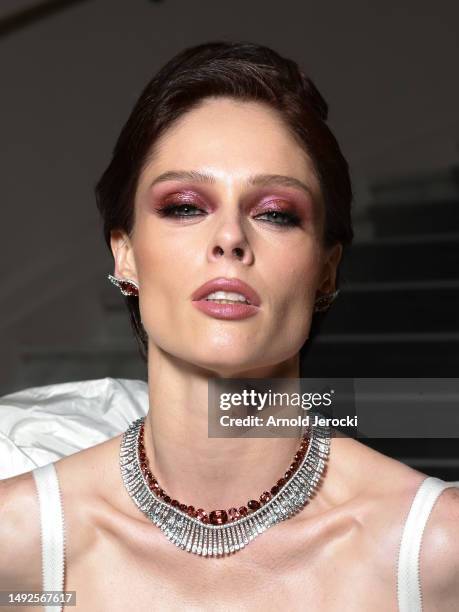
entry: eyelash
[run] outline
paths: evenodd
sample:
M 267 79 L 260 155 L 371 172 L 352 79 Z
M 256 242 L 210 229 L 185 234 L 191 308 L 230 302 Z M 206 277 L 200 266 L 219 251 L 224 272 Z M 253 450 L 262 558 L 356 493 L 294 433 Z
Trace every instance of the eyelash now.
M 199 208 L 191 204 L 183 204 L 179 205 L 173 204 L 157 209 L 161 217 L 174 217 L 183 219 L 188 217 L 201 216 L 196 214 L 190 215 L 175 215 L 174 213 L 185 208 L 199 210 Z M 269 221 L 267 222 L 272 223 L 275 225 L 287 227 L 292 227 L 300 225 L 300 219 L 297 215 L 280 211 L 275 210 L 271 211 L 266 211 L 261 215 L 272 214 L 281 215 L 286 221 L 281 223 Z

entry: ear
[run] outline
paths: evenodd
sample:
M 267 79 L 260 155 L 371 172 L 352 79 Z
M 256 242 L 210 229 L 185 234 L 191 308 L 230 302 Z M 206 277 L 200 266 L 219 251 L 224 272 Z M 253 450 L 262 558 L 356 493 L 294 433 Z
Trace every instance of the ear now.
M 318 289 L 321 293 L 330 293 L 335 291 L 336 287 L 336 278 L 338 266 L 342 256 L 343 248 L 341 243 L 337 243 L 337 244 L 325 251 L 325 256 L 320 283 Z
M 132 244 L 126 233 L 121 230 L 113 230 L 111 233 L 110 242 L 114 260 L 114 276 L 123 279 L 129 279 L 134 281 L 138 284 L 137 272 Z

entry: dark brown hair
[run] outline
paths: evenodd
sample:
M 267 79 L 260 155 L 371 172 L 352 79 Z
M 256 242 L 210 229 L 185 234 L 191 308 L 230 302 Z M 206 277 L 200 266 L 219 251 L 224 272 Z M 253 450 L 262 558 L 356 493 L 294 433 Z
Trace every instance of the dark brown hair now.
M 334 136 L 327 125 L 328 105 L 314 84 L 293 60 L 283 57 L 268 47 L 248 42 L 217 41 L 186 48 L 175 56 L 160 69 L 143 90 L 117 140 L 111 161 L 96 186 L 97 205 L 103 219 L 104 237 L 110 251 L 110 237 L 112 229 L 124 230 L 130 237 L 134 223 L 134 200 L 138 179 L 156 141 L 180 116 L 196 107 L 205 98 L 211 96 L 226 96 L 241 100 L 264 102 L 277 110 L 287 127 L 312 160 L 318 177 L 325 206 L 325 219 L 323 244 L 326 248 L 340 242 L 345 247 L 351 244 L 353 237 L 351 214 L 352 191 L 348 165 Z M 129 296 L 125 298 L 142 357 L 147 360 L 148 339 L 140 318 L 138 297 Z

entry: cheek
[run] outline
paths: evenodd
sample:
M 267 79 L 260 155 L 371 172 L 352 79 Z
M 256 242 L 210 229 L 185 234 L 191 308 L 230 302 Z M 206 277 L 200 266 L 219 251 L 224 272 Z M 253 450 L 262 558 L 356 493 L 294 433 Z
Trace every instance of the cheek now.
M 154 336 L 161 335 L 161 330 L 168 326 L 168 321 L 173 321 L 177 319 L 176 309 L 178 310 L 181 302 L 185 299 L 183 288 L 186 284 L 187 271 L 182 258 L 177 255 L 177 248 L 173 249 L 170 241 L 154 239 L 141 239 L 136 244 L 136 264 L 141 290 L 139 305 L 142 321 L 148 332 Z
M 135 246 L 135 258 L 138 275 L 143 289 L 148 290 L 152 287 L 165 288 L 169 285 L 177 290 L 181 286 L 181 282 L 186 279 L 188 266 L 190 262 L 189 251 L 183 241 L 174 240 L 164 232 L 158 231 L 151 223 L 145 222 L 142 226 L 142 231 L 137 232 Z
M 313 247 L 305 249 L 303 244 L 303 250 L 298 249 L 295 256 L 288 256 L 281 258 L 273 259 L 272 266 L 275 274 L 270 275 L 271 283 L 277 282 L 277 286 L 273 294 L 277 296 L 277 305 L 285 316 L 289 312 L 296 312 L 299 310 L 306 312 L 308 304 L 314 300 L 317 285 L 319 277 L 319 261 L 316 250 Z
M 169 241 L 165 240 L 156 232 L 149 232 L 145 230 L 140 237 L 138 234 L 135 246 L 136 258 L 136 264 L 139 276 L 148 276 L 154 272 L 156 273 L 160 268 L 164 268 L 166 262 L 173 263 L 173 258 L 171 259 L 172 246 Z

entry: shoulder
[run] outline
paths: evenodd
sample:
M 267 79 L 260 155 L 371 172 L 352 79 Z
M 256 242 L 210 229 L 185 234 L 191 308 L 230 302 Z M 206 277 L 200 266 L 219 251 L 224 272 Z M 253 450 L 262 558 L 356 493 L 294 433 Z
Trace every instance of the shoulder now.
M 41 538 L 39 512 L 37 493 L 33 475 L 31 471 L 24 474 L 0 480 L 0 538 L 2 554 L 0 556 L 0 589 L 41 589 Z
M 350 509 L 352 517 L 360 523 L 359 537 L 365 542 L 369 542 L 368 550 L 373 549 L 372 561 L 376 564 L 380 578 L 395 592 L 396 562 L 398 555 L 404 526 L 416 493 L 428 475 L 376 451 L 357 441 L 347 438 L 332 439 L 331 469 L 324 483 L 327 494 L 335 506 Z M 422 534 L 420 557 L 420 579 L 424 610 L 458 611 L 459 607 L 459 487 L 448 487 L 441 492 L 433 507 Z
M 352 515 L 360 524 L 360 537 L 372 545 L 377 541 L 379 544 L 373 556 L 373 561 L 382 563 L 391 579 L 395 578 L 394 561 L 397 557 L 404 525 L 410 508 L 417 491 L 427 475 L 356 440 L 344 437 L 332 439 L 332 451 L 330 455 L 330 470 L 323 483 L 328 497 L 332 499 L 332 505 L 338 508 L 350 509 Z
M 451 487 L 444 490 L 437 499 L 427 522 L 423 533 L 420 560 L 420 575 L 422 594 L 426 612 L 430 610 L 457 610 L 459 605 L 459 487 Z

